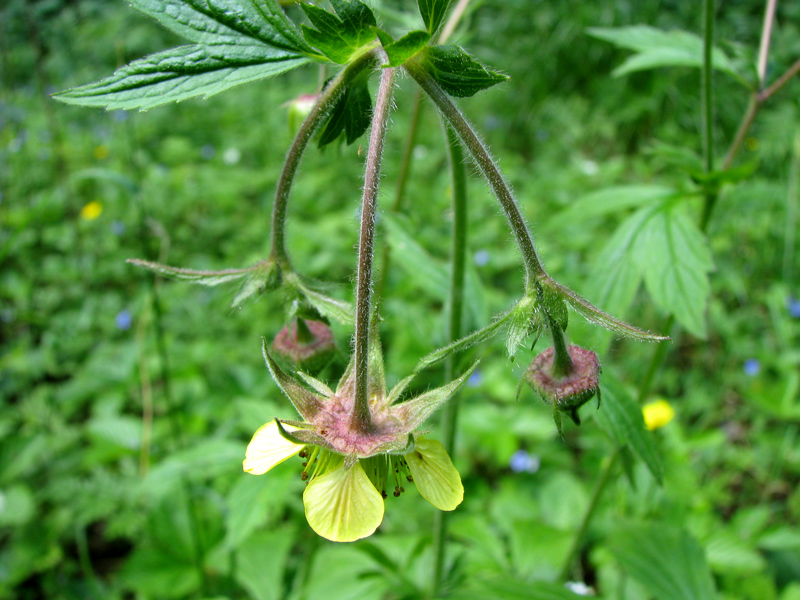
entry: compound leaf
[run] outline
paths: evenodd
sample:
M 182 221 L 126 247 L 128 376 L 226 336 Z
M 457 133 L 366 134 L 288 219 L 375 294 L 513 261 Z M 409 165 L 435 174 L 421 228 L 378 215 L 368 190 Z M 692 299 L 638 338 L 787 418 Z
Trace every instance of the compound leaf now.
M 428 72 L 448 94 L 458 97 L 469 97 L 480 91 L 507 80 L 507 76 L 488 69 L 458 46 L 447 45 L 445 46 L 430 46 L 425 49 L 422 64 Z

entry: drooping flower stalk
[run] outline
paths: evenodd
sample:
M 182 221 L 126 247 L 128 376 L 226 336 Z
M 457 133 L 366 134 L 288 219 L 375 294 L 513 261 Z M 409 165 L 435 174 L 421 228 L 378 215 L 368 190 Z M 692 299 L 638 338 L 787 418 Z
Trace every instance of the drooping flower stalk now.
M 346 89 L 347 84 L 351 82 L 366 69 L 376 66 L 378 58 L 378 49 L 372 49 L 354 59 L 324 88 L 311 111 L 301 125 L 288 153 L 278 182 L 272 214 L 272 227 L 270 257 L 283 267 L 289 266 L 290 263 L 285 245 L 285 227 L 287 203 L 292 184 L 304 152 L 312 137 Z
M 383 69 L 374 111 L 365 170 L 365 177 L 362 202 L 356 289 L 356 311 L 354 345 L 355 367 L 355 404 L 351 422 L 352 426 L 365 434 L 372 429 L 368 393 L 369 333 L 371 314 L 372 273 L 376 208 L 380 177 L 380 172 L 383 149 L 394 87 L 395 69 Z

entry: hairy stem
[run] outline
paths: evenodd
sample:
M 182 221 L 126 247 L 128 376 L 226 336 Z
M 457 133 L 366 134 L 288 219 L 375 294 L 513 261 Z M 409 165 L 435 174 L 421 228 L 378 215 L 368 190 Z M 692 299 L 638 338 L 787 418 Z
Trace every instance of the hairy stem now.
M 538 278 L 549 278 L 537 255 L 530 233 L 509 185 L 491 156 L 487 148 L 477 135 L 470 124 L 437 83 L 417 61 L 411 59 L 404 66 L 406 70 L 435 103 L 447 121 L 458 134 L 462 142 L 468 149 L 496 195 L 505 213 L 523 258 L 526 272 L 526 289 L 536 286 Z
M 449 344 L 460 338 L 463 327 L 464 284 L 468 227 L 467 208 L 467 181 L 463 150 L 456 134 L 449 126 L 445 125 L 449 150 L 449 161 L 452 186 L 453 216 L 451 263 L 451 274 L 447 336 Z M 446 559 L 446 545 L 448 512 L 437 511 L 435 515 L 433 548 L 434 554 L 433 589 L 435 597 L 439 591 L 442 583 Z M 442 413 L 443 436 L 443 444 L 448 454 L 452 456 L 455 449 L 456 428 L 458 416 L 458 395 L 446 403 Z M 445 380 L 450 383 L 455 377 L 455 356 L 449 355 L 445 363 Z
M 346 86 L 365 70 L 374 67 L 377 63 L 377 49 L 373 49 L 361 55 L 348 65 L 325 87 L 311 111 L 300 127 L 288 153 L 278 182 L 272 214 L 272 231 L 270 257 L 282 266 L 289 267 L 290 263 L 285 244 L 285 232 L 286 210 L 291 187 L 303 155 L 312 137 L 346 89 Z
M 376 208 L 380 177 L 381 160 L 394 88 L 395 69 L 383 69 L 374 112 L 365 171 L 365 178 L 362 202 L 360 237 L 359 241 L 356 292 L 355 343 L 355 401 L 354 412 L 351 418 L 351 425 L 362 433 L 372 430 L 368 393 L 369 333 L 371 310 L 372 271 Z
M 392 214 L 399 213 L 402 209 L 406 186 L 410 175 L 414 148 L 416 141 L 422 106 L 422 93 L 418 90 L 415 96 L 405 144 L 398 176 L 394 200 L 390 210 Z M 383 296 L 384 289 L 391 263 L 391 247 L 385 242 L 383 249 L 383 254 L 381 264 L 381 275 L 376 284 L 375 296 L 376 302 L 380 302 Z

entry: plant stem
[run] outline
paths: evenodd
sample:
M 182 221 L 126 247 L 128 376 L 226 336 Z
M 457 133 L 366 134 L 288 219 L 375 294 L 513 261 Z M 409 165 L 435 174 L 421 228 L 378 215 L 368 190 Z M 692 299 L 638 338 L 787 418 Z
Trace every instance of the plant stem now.
M 618 446 L 606 459 L 604 466 L 596 482 L 586 511 L 575 535 L 572 543 L 564 561 L 557 580 L 565 583 L 568 579 L 572 565 L 576 556 L 580 549 L 581 544 L 591 522 L 594 516 L 602 494 L 610 481 L 622 450 Z
M 448 310 L 449 314 L 447 334 L 449 344 L 460 338 L 463 327 L 464 284 L 468 225 L 467 210 L 467 181 L 463 150 L 456 134 L 451 127 L 445 124 L 449 151 L 449 160 L 452 187 L 453 213 L 450 294 Z M 446 559 L 447 520 L 449 513 L 444 511 L 436 511 L 434 521 L 434 537 L 433 541 L 434 565 L 432 587 L 434 597 L 439 593 L 442 584 Z M 443 444 L 448 454 L 453 456 L 455 448 L 456 429 L 458 414 L 458 395 L 446 403 L 442 413 Z M 455 376 L 455 356 L 449 355 L 445 363 L 445 382 L 451 382 Z
M 405 144 L 398 177 L 394 200 L 390 212 L 394 214 L 401 212 L 407 182 L 410 174 L 413 155 L 422 107 L 422 92 L 418 89 L 415 95 Z M 375 296 L 377 303 L 382 299 L 385 285 L 391 262 L 391 248 L 386 242 L 383 247 L 383 254 L 381 264 L 381 275 L 376 284 Z
M 486 178 L 499 201 L 505 213 L 522 255 L 526 272 L 526 289 L 536 286 L 538 278 L 549 278 L 537 255 L 529 230 L 509 186 L 490 154 L 487 148 L 479 138 L 469 123 L 438 84 L 416 60 L 412 58 L 404 66 L 408 73 L 430 97 L 456 132 L 473 157 Z
M 363 190 L 356 290 L 355 344 L 355 401 L 354 412 L 351 418 L 351 425 L 362 432 L 369 432 L 372 428 L 368 394 L 369 339 L 370 333 L 372 272 L 376 206 L 379 186 L 382 155 L 394 87 L 395 69 L 383 69 L 374 112 L 365 171 L 365 181 Z
M 559 379 L 567 376 L 571 374 L 575 371 L 575 367 L 568 350 L 565 336 L 561 327 L 545 312 L 548 323 L 548 327 L 552 337 L 554 350 L 553 375 Z
M 441 31 L 438 41 L 438 44 L 444 44 L 453 33 L 464 14 L 471 0 L 459 0 L 458 4 L 454 8 L 448 20 Z
M 302 124 L 287 154 L 277 186 L 271 221 L 272 228 L 270 258 L 283 267 L 290 267 L 290 262 L 285 245 L 285 232 L 286 210 L 291 187 L 302 157 L 312 137 L 346 89 L 347 85 L 365 70 L 373 67 L 377 60 L 377 49 L 373 49 L 359 56 L 339 73 L 321 93 L 313 108 Z
M 713 129 L 713 41 L 715 0 L 704 0 L 703 64 L 702 66 L 701 85 L 702 137 L 702 145 L 704 157 L 704 173 L 711 173 L 714 168 Z M 704 201 L 701 222 L 708 221 L 718 198 L 718 190 L 709 188 L 704 193 Z
M 774 22 L 777 0 L 768 0 L 765 12 L 757 66 L 758 81 L 759 87 L 763 87 L 766 80 L 766 75 L 769 49 L 772 29 Z

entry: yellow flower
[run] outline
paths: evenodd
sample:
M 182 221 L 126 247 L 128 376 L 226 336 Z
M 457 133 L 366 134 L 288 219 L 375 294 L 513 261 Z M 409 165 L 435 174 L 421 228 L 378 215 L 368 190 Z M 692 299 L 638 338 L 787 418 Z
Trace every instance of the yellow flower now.
M 99 160 L 103 160 L 109 156 L 109 150 L 107 146 L 103 145 L 99 145 L 94 148 L 93 153 L 95 159 Z
M 654 430 L 662 427 L 668 424 L 675 416 L 675 412 L 672 406 L 665 400 L 661 399 L 647 404 L 643 406 L 643 414 L 646 426 L 648 430 Z
M 85 220 L 90 221 L 95 219 L 99 217 L 102 212 L 103 208 L 102 204 L 98 201 L 95 200 L 88 203 L 81 209 L 80 213 L 80 217 Z
M 384 370 L 379 338 L 371 339 L 368 390 L 373 429 L 367 433 L 354 428 L 350 421 L 354 406 L 355 370 L 352 361 L 335 392 L 324 383 L 300 372 L 305 386 L 281 370 L 263 345 L 264 357 L 274 379 L 302 416 L 304 421 L 272 420 L 257 430 L 247 448 L 243 466 L 244 471 L 256 475 L 263 474 L 298 453 L 304 460 L 301 478 L 308 482 L 303 498 L 307 522 L 317 534 L 332 541 L 348 542 L 370 536 L 382 522 L 387 489 L 396 497 L 404 491 L 404 482 L 414 482 L 421 496 L 439 510 L 452 511 L 462 502 L 464 491 L 460 476 L 441 443 L 422 437 L 415 431 L 435 409 L 455 393 L 471 373 L 475 366 L 450 384 L 405 401 L 398 400 L 412 377 L 406 378 L 390 391 L 385 388 Z

